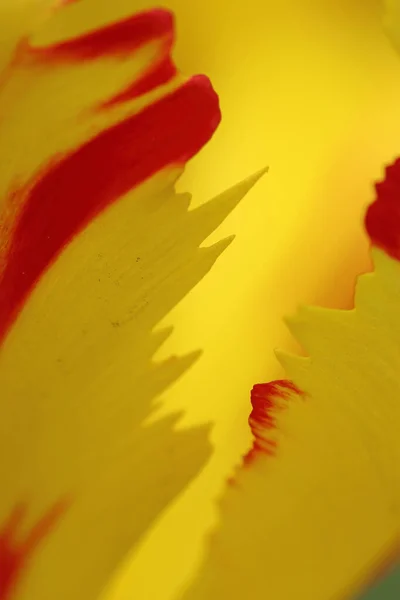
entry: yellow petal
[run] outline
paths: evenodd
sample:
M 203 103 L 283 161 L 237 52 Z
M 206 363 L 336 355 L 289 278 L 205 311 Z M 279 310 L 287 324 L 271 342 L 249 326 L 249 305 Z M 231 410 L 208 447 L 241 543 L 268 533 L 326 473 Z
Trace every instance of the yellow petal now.
M 90 600 L 98 595 L 114 568 L 164 507 L 202 467 L 209 453 L 206 427 L 184 430 L 178 424 L 180 414 L 156 420 L 154 398 L 191 365 L 199 353 L 155 363 L 151 357 L 171 332 L 154 330 L 162 318 L 203 277 L 230 240 L 199 248 L 257 179 L 259 174 L 198 209 L 189 211 L 190 195 L 176 193 L 174 187 L 186 161 L 210 138 L 219 120 L 218 100 L 206 77 L 185 78 L 174 69 L 170 56 L 174 22 L 170 13 L 161 9 L 130 15 L 131 1 L 116 4 L 126 12 L 99 11 L 89 2 L 63 3 L 50 10 L 48 3 L 33 0 L 15 5 L 27 19 L 14 27 L 5 55 L 0 100 L 0 141 L 7 154 L 0 166 L 0 464 L 0 600 Z M 24 24 L 35 23 L 35 33 L 24 32 Z
M 375 247 L 373 251 L 374 273 L 360 277 L 357 285 L 354 309 L 347 311 L 304 307 L 289 321 L 291 330 L 308 354 L 307 358 L 279 355 L 290 381 L 279 381 L 255 386 L 252 393 L 253 409 L 250 422 L 255 438 L 254 446 L 228 488 L 221 504 L 221 523 L 211 542 L 208 556 L 185 600 L 262 598 L 329 600 L 353 597 L 399 557 L 400 509 L 400 319 L 399 315 L 400 287 L 398 186 L 400 161 L 388 170 L 388 180 L 377 188 L 379 199 L 369 210 L 366 225 Z M 391 221 L 393 229 L 383 228 L 383 214 Z
M 400 4 L 399 0 L 385 0 L 384 4 L 385 6 L 385 18 L 384 16 L 386 30 L 391 40 L 398 51 L 400 51 Z
M 200 287 L 168 317 L 168 322 L 177 326 L 174 338 L 167 342 L 169 351 L 186 351 L 197 339 L 205 351 L 203 359 L 168 394 L 168 404 L 186 410 L 188 423 L 198 423 L 210 418 L 216 423 L 211 436 L 216 450 L 203 473 L 147 538 L 138 560 L 133 561 L 118 599 L 131 600 L 132 594 L 157 600 L 170 600 L 191 575 L 200 558 L 204 535 L 215 521 L 215 497 L 220 495 L 222 484 L 251 442 L 246 421 L 249 411 L 249 390 L 253 383 L 283 377 L 271 349 L 277 346 L 294 351 L 298 347 L 291 341 L 281 316 L 294 313 L 299 302 L 345 308 L 352 305 L 355 275 L 370 269 L 368 246 L 359 215 L 371 197 L 370 180 L 381 176 L 382 164 L 399 152 L 400 128 L 400 61 L 382 30 L 382 3 L 378 0 L 284 0 L 217 1 L 205 4 L 204 0 L 164 0 L 163 4 L 176 6 L 178 28 L 177 59 L 187 72 L 197 71 L 209 74 L 220 96 L 223 118 L 219 130 L 201 154 L 187 168 L 183 178 L 196 199 L 206 198 L 268 162 L 271 172 L 251 193 L 251 197 L 222 225 L 223 235 L 237 233 L 236 241 Z M 152 577 L 154 564 L 159 565 L 158 578 Z M 205 314 L 209 317 L 206 323 L 199 316 Z M 219 165 L 216 173 L 209 165 Z M 184 556 L 178 550 L 185 546 Z

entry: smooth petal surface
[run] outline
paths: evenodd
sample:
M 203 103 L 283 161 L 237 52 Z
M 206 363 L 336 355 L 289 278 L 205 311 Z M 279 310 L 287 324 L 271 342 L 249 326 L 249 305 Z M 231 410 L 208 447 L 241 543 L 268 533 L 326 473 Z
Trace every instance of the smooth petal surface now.
M 177 62 L 188 72 L 206 72 L 219 93 L 223 118 L 214 138 L 189 165 L 179 185 L 194 191 L 194 200 L 200 202 L 267 163 L 271 170 L 221 227 L 217 236 L 238 233 L 235 242 L 204 281 L 164 322 L 177 327 L 160 353 L 188 352 L 196 339 L 205 350 L 202 360 L 167 393 L 166 406 L 185 410 L 185 423 L 192 424 L 213 420 L 212 442 L 216 450 L 206 468 L 157 525 L 145 541 L 118 590 L 117 600 L 131 600 L 133 594 L 146 600 L 170 600 L 193 573 L 202 552 L 204 535 L 217 521 L 215 498 L 221 495 L 221 487 L 251 443 L 247 421 L 249 410 L 249 391 L 254 382 L 278 379 L 284 376 L 271 350 L 277 347 L 292 351 L 298 350 L 281 318 L 294 313 L 299 303 L 343 308 L 352 306 L 355 275 L 370 269 L 367 237 L 363 231 L 361 215 L 372 198 L 371 180 L 382 177 L 382 165 L 393 160 L 400 148 L 400 62 L 382 27 L 382 2 L 378 0 L 251 0 L 244 2 L 218 0 L 205 5 L 204 0 L 164 0 L 177 11 L 178 37 L 176 51 Z M 158 576 L 153 577 L 155 563 Z
M 304 358 L 279 355 L 290 381 L 279 381 L 255 386 L 252 393 L 253 410 L 250 423 L 255 439 L 254 446 L 228 488 L 221 505 L 221 523 L 210 544 L 209 554 L 193 586 L 185 596 L 185 600 L 263 598 L 326 600 L 351 598 L 398 560 L 400 547 L 400 378 L 400 304 L 399 220 L 398 215 L 400 161 L 388 169 L 385 182 L 377 186 L 378 200 L 368 209 L 366 227 L 374 246 L 373 252 L 374 272 L 360 278 L 357 285 L 354 310 L 344 311 L 303 307 L 290 322 L 290 328 L 308 355 Z M 381 225 L 389 221 L 393 224 L 390 230 Z
M 385 0 L 384 4 L 385 6 L 385 27 L 388 34 L 391 40 L 398 51 L 400 51 L 400 4 L 399 0 Z
M 220 117 L 217 97 L 206 77 L 183 78 L 170 58 L 175 26 L 170 12 L 159 9 L 132 14 L 132 2 L 102 3 L 97 11 L 89 1 L 61 2 L 54 7 L 41 0 L 2 5 L 2 26 L 9 38 L 1 57 L 0 138 L 3 156 L 0 166 L 0 464 L 0 600 L 89 600 L 98 596 L 115 567 L 165 506 L 203 466 L 209 454 L 207 428 L 181 429 L 178 414 L 157 420 L 154 399 L 195 361 L 197 353 L 156 363 L 152 357 L 171 331 L 153 331 L 161 319 L 207 272 L 230 239 L 202 249 L 198 246 L 221 222 L 258 178 L 259 174 L 198 209 L 189 211 L 190 196 L 174 192 L 175 183 L 185 164 L 213 134 Z

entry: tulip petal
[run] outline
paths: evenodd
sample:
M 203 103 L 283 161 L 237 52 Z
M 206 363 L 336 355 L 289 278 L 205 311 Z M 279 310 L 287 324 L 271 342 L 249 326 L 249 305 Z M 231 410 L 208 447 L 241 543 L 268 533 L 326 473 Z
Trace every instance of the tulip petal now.
M 387 571 L 399 559 L 400 501 L 400 312 L 400 222 L 399 218 L 400 160 L 387 170 L 385 182 L 377 186 L 378 199 L 368 210 L 365 224 L 373 245 L 374 272 L 360 277 L 356 287 L 355 308 L 350 311 L 303 307 L 289 323 L 290 328 L 307 353 L 307 358 L 278 354 L 290 380 L 256 385 L 252 392 L 253 411 L 249 421 L 254 435 L 254 446 L 231 481 L 221 503 L 221 522 L 211 541 L 207 558 L 184 600 L 262 598 L 329 600 L 353 597 Z
M 203 466 L 210 452 L 206 426 L 184 431 L 178 414 L 156 419 L 154 399 L 196 360 L 198 352 L 157 363 L 152 357 L 171 332 L 156 329 L 160 321 L 207 272 L 230 240 L 198 248 L 257 180 L 258 174 L 196 210 L 189 210 L 190 195 L 175 193 L 174 185 L 185 164 L 212 135 L 220 119 L 217 97 L 206 77 L 184 78 L 172 64 L 173 18 L 168 11 L 160 9 L 131 14 L 131 1 L 104 3 L 95 12 L 89 0 L 52 4 L 44 0 L 21 0 L 3 13 L 10 18 L 9 40 L 0 59 L 0 142 L 7 151 L 0 165 L 0 389 L 0 600 L 89 600 L 96 597 L 128 550 L 136 543 L 160 512 Z
M 395 48 L 400 52 L 400 4 L 399 0 L 385 0 L 384 4 L 385 6 L 385 14 L 384 19 L 385 29 Z

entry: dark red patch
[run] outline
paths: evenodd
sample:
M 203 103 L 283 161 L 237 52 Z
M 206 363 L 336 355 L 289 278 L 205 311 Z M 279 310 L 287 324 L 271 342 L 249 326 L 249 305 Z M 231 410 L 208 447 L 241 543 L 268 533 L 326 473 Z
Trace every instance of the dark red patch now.
M 21 573 L 31 558 L 33 553 L 42 542 L 50 533 L 65 510 L 65 504 L 61 503 L 54 506 L 25 536 L 21 536 L 21 527 L 26 514 L 26 510 L 24 506 L 17 506 L 5 524 L 0 530 L 0 600 L 9 600 L 13 591 L 18 583 Z
M 301 391 L 290 381 L 286 380 L 277 380 L 272 382 L 264 384 L 256 384 L 253 388 L 251 394 L 251 403 L 253 408 L 249 418 L 249 424 L 254 437 L 253 447 L 244 458 L 244 464 L 249 465 L 259 454 L 274 455 L 276 450 L 276 441 L 269 437 L 269 431 L 276 428 L 276 414 L 285 409 L 290 396 L 294 394 L 303 395 Z
M 197 153 L 212 135 L 220 120 L 218 99 L 208 79 L 203 76 L 195 76 L 175 91 L 146 108 L 142 112 L 103 132 L 75 151 L 50 165 L 23 189 L 13 193 L 22 207 L 18 215 L 7 251 L 5 268 L 0 283 L 0 341 L 4 337 L 26 298 L 40 277 L 70 240 L 98 214 L 121 196 L 157 172 L 170 165 L 181 165 Z
M 400 260 L 400 159 L 397 159 L 395 163 L 387 167 L 384 181 L 377 183 L 376 186 L 377 197 L 373 204 L 369 206 L 365 219 L 365 227 L 373 245 L 378 247 L 383 250 L 390 256 L 396 260 Z
M 32 47 L 25 41 L 24 46 L 24 57 L 46 63 L 77 62 L 96 59 L 103 56 L 123 56 L 129 54 L 148 43 L 161 38 L 173 36 L 174 28 L 174 21 L 173 14 L 165 9 L 152 9 L 134 15 L 130 17 L 95 30 L 78 37 L 44 47 Z

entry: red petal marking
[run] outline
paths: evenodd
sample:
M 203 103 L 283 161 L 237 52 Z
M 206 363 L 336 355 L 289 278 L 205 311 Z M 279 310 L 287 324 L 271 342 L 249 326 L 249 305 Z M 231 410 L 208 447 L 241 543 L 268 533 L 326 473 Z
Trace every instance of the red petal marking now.
M 0 232 L 4 240 L 2 255 L 0 250 L 0 342 L 2 342 L 25 301 L 39 279 L 73 237 L 104 209 L 130 190 L 161 170 L 172 165 L 183 165 L 210 139 L 220 121 L 218 98 L 206 76 L 195 76 L 169 94 L 145 108 L 139 113 L 108 129 L 66 156 L 56 157 L 38 173 L 22 188 L 12 190 L 6 202 L 6 215 L 0 223 Z M 169 80 L 176 71 L 170 57 L 173 38 L 173 17 L 169 11 L 160 9 L 141 13 L 123 21 L 59 44 L 43 48 L 28 48 L 28 53 L 19 55 L 18 61 L 34 56 L 44 64 L 60 61 L 76 61 L 95 58 L 108 54 L 125 54 L 160 36 L 164 43 L 159 60 L 128 88 L 108 101 L 108 105 L 140 95 Z M 10 214 L 15 216 L 10 224 Z
M 23 506 L 17 506 L 12 513 L 5 524 L 0 530 L 0 600 L 9 600 L 19 580 L 21 573 L 44 538 L 48 536 L 65 510 L 65 503 L 58 503 L 50 510 L 40 520 L 27 534 L 24 538 L 20 539 L 20 531 L 27 509 Z
M 203 76 L 195 76 L 171 94 L 146 108 L 142 112 L 103 132 L 71 154 L 50 165 L 35 180 L 13 194 L 22 204 L 7 251 L 4 270 L 0 283 L 0 340 L 4 337 L 26 298 L 40 277 L 70 240 L 97 215 L 121 196 L 157 172 L 170 165 L 183 164 L 200 150 L 212 135 L 220 120 L 218 99 L 207 78 Z
M 400 159 L 397 159 L 393 164 L 387 167 L 384 181 L 377 183 L 376 186 L 377 198 L 368 208 L 365 219 L 365 227 L 373 245 L 381 249 L 394 259 L 400 260 Z
M 71 39 L 44 47 L 32 47 L 26 40 L 23 45 L 24 52 L 29 51 L 29 58 L 44 62 L 65 62 L 70 63 L 96 59 L 103 56 L 117 55 L 122 56 L 129 54 L 146 44 L 163 37 L 171 37 L 174 33 L 174 18 L 172 13 L 165 9 L 153 9 L 139 13 L 120 21 Z
M 121 56 L 132 53 L 146 44 L 159 40 L 164 40 L 163 47 L 159 58 L 131 85 L 125 90 L 103 104 L 102 108 L 140 96 L 169 81 L 176 75 L 177 71 L 170 55 L 174 40 L 174 16 L 170 11 L 163 9 L 153 9 L 132 16 L 126 19 L 61 43 L 50 45 L 43 48 L 31 46 L 27 40 L 23 41 L 19 48 L 17 55 L 17 62 L 28 62 L 35 61 L 48 65 L 65 62 L 69 63 L 91 60 L 110 55 Z
M 146 70 L 142 76 L 135 82 L 129 86 L 124 90 L 102 104 L 100 106 L 101 109 L 108 108 L 120 103 L 139 97 L 151 91 L 161 85 L 168 83 L 177 74 L 177 70 L 169 53 L 170 49 L 169 43 L 165 51 L 166 54 L 162 56 L 161 60 L 157 62 L 155 66 Z
M 276 441 L 270 437 L 271 431 L 276 429 L 276 414 L 286 408 L 288 401 L 293 394 L 304 395 L 291 381 L 285 380 L 277 380 L 266 384 L 256 384 L 253 388 L 251 394 L 251 401 L 253 409 L 249 418 L 249 424 L 254 437 L 253 447 L 244 458 L 244 464 L 247 465 L 253 462 L 255 458 L 261 454 L 273 456 L 276 451 Z

